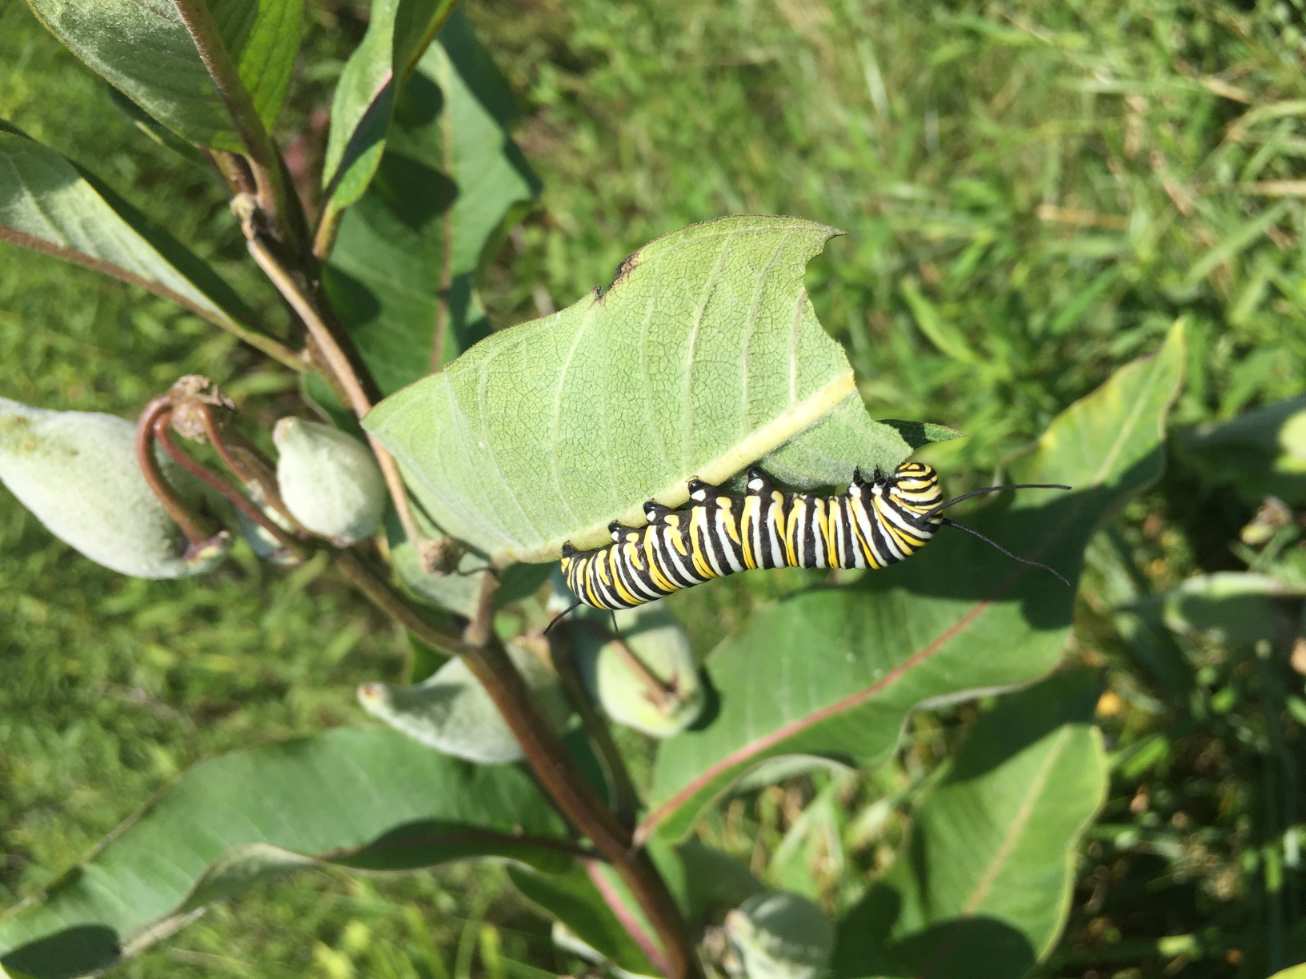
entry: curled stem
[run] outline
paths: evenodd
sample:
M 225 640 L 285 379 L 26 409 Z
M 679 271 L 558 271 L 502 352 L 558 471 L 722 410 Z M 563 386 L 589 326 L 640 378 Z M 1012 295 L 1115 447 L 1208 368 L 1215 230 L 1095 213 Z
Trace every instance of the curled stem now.
M 239 491 L 193 458 L 174 442 L 168 429 L 169 420 L 166 415 L 153 421 L 154 438 L 177 464 L 226 499 L 244 515 L 269 533 L 277 540 L 278 544 L 301 560 L 307 556 L 300 543 L 280 527 Z
M 146 482 L 169 516 L 183 531 L 192 550 L 196 550 L 206 545 L 213 536 L 199 518 L 180 497 L 162 474 L 154 452 L 154 442 L 157 436 L 157 428 L 160 423 L 166 425 L 173 408 L 167 396 L 154 399 L 147 405 L 138 422 L 135 443 L 137 462 Z
M 225 431 L 218 423 L 211 406 L 203 405 L 199 409 L 205 435 L 227 468 L 244 483 L 257 486 L 264 502 L 271 507 L 298 533 L 304 534 L 308 533 L 289 510 L 281 496 L 272 465 L 255 447 L 238 434 Z

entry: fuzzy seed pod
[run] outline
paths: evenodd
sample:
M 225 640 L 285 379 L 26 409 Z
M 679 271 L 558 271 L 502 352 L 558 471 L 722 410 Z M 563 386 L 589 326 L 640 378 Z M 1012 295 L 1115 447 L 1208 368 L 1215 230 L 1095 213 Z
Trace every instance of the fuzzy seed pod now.
M 305 528 L 342 546 L 346 546 L 373 535 L 380 526 L 387 498 L 383 477 L 369 448 L 354 437 L 327 425 L 291 417 L 280 419 L 274 428 L 273 439 L 278 450 L 277 479 L 281 495 L 288 509 Z
M 187 557 L 186 541 L 152 491 L 138 467 L 135 452 L 135 426 L 125 419 L 102 413 L 44 410 L 0 397 L 0 480 L 55 536 L 95 562 L 123 574 L 143 578 L 177 578 L 206 571 L 224 556 L 229 540 L 221 534 L 211 547 Z M 159 468 L 175 484 L 176 469 L 165 460 Z
M 619 638 L 602 641 L 607 632 L 608 614 L 582 610 L 577 617 L 588 626 L 577 632 L 577 662 L 587 688 L 612 720 L 656 738 L 668 738 L 680 733 L 699 719 L 706 705 L 706 695 L 686 632 L 676 619 L 660 602 L 624 611 L 618 615 Z

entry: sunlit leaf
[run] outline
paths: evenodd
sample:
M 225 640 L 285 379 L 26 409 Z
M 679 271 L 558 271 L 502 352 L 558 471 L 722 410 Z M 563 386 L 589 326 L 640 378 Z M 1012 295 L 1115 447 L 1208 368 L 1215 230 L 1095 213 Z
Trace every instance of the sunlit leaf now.
M 144 4 L 135 0 L 27 0 L 36 15 L 55 36 L 93 70 L 181 137 L 198 145 L 238 152 L 244 147 L 224 99 L 176 5 L 168 0 Z M 303 0 L 212 0 L 207 4 L 227 54 L 256 112 L 269 130 L 274 126 L 287 92 L 302 33 Z
M 568 538 L 579 548 L 604 543 L 608 521 L 642 522 L 642 503 L 652 497 L 670 505 L 685 502 L 687 479 L 726 480 L 759 458 L 782 482 L 799 487 L 847 482 L 855 466 L 893 468 L 912 448 L 896 428 L 873 422 L 864 411 L 844 351 L 820 328 L 803 286 L 803 270 L 835 231 L 794 218 L 734 217 L 687 228 L 651 242 L 624 261 L 613 283 L 552 316 L 491 335 L 443 371 L 385 399 L 364 423 L 398 458 L 422 503 L 444 530 L 503 560 L 550 560 Z
M 154 292 L 221 326 L 260 349 L 269 350 L 264 338 L 245 325 L 253 316 L 235 293 L 198 257 L 85 172 L 60 155 L 0 121 L 0 240 L 81 265 Z
M 327 193 L 324 205 L 329 222 L 331 214 L 353 203 L 363 194 L 377 169 L 385 144 L 397 91 L 401 90 L 415 63 L 450 10 L 453 0 L 373 0 L 366 35 L 346 62 L 335 90 L 322 177 Z

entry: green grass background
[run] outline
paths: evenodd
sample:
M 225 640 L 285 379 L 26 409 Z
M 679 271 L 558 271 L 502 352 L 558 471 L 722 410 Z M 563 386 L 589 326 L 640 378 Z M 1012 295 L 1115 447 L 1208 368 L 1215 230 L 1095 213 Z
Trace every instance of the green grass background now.
M 1294 2 L 941 3 L 674 0 L 663 4 L 492 0 L 469 11 L 527 110 L 517 138 L 545 185 L 539 208 L 511 234 L 484 277 L 487 306 L 502 326 L 541 314 L 608 280 L 621 258 L 654 235 L 729 212 L 792 213 L 846 229 L 812 268 L 808 283 L 823 323 L 847 346 L 874 414 L 945 422 L 971 436 L 934 450 L 948 470 L 987 470 L 1022 447 L 1064 406 L 1155 345 L 1177 316 L 1190 322 L 1191 364 L 1176 423 L 1214 421 L 1306 390 L 1306 79 L 1301 7 Z M 400 635 L 341 589 L 324 563 L 282 574 L 244 554 L 202 583 L 124 580 L 75 556 L 0 492 L 0 907 L 48 882 L 187 764 L 227 749 L 358 719 L 352 689 L 361 680 L 397 675 L 406 653 Z M 1118 770 L 1104 824 L 1083 861 L 1076 913 L 1050 975 L 1235 975 L 1275 942 L 1288 955 L 1302 871 L 1279 864 L 1274 888 L 1264 846 L 1297 825 L 1264 811 L 1265 690 L 1216 649 L 1204 661 L 1203 697 L 1232 689 L 1232 704 L 1167 731 L 1135 663 L 1091 587 L 1084 593 L 1078 657 L 1106 667 L 1126 706 L 1103 723 L 1127 744 L 1162 733 L 1162 755 Z M 122 975 L 496 976 L 498 950 L 548 966 L 547 928 L 509 899 L 498 876 L 457 869 L 382 882 L 319 872 L 272 884 L 211 914 Z M 0 254 L 0 394 L 33 404 L 130 414 L 182 372 L 207 372 L 268 422 L 293 406 L 294 382 L 167 302 L 7 246 Z M 217 265 L 279 331 L 288 318 L 245 261 L 241 240 L 214 176 L 137 133 L 98 83 L 14 2 L 0 7 L 0 115 L 85 165 Z M 1178 471 L 1120 522 L 1118 548 L 1158 588 L 1199 571 L 1239 566 L 1228 547 L 1253 507 L 1196 489 L 1201 473 Z M 319 4 L 296 78 L 282 142 L 308 135 L 361 23 L 356 6 Z M 748 854 L 753 835 L 776 841 L 790 820 L 790 789 L 750 798 L 709 828 L 719 842 Z M 721 586 L 678 604 L 705 643 L 740 613 L 739 590 Z M 914 733 L 924 755 L 949 735 L 925 719 Z M 787 587 L 761 577 L 753 597 Z M 1271 797 L 1301 794 L 1290 778 Z

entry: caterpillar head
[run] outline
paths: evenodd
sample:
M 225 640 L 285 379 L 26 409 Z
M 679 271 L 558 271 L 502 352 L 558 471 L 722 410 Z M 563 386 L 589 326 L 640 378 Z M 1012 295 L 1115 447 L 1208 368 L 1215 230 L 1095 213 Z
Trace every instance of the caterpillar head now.
M 859 470 L 855 471 L 850 492 L 859 495 L 869 486 L 869 496 L 884 498 L 898 506 L 920 512 L 927 510 L 941 502 L 943 498 L 937 471 L 931 466 L 918 462 L 905 462 L 897 467 L 891 475 L 878 470 L 870 480 L 865 479 Z

